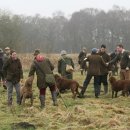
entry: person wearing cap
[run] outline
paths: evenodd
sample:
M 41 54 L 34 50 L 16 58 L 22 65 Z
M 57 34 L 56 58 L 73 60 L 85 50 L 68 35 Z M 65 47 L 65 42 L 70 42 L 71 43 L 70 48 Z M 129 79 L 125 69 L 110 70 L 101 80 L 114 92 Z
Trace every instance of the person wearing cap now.
M 58 73 L 62 75 L 60 76 L 62 76 L 68 79 L 73 79 L 73 72 L 66 72 L 66 67 L 67 65 L 71 65 L 73 68 L 74 70 L 74 64 L 72 58 L 71 58 L 67 56 L 67 52 L 64 50 L 61 51 L 61 56 L 59 60 L 58 61 Z
M 15 88 L 17 97 L 17 104 L 20 105 L 20 82 L 23 78 L 23 74 L 22 65 L 20 60 L 17 56 L 17 53 L 13 50 L 12 49 L 10 53 L 10 57 L 6 62 L 5 64 L 4 62 L 3 68 L 3 72 L 6 83 L 7 88 L 8 100 L 8 106 L 11 106 L 13 101 L 12 94 L 13 96 L 13 87 Z
M 57 100 L 57 96 L 55 84 L 55 78 L 53 81 L 52 78 L 54 78 L 53 72 L 54 68 L 53 64 L 51 63 L 49 59 L 45 57 L 40 54 L 38 54 L 35 58 L 31 65 L 29 73 L 29 78 L 30 76 L 34 76 L 34 75 L 36 71 L 37 79 L 37 86 L 39 90 L 39 97 L 41 105 L 42 110 L 45 106 L 45 100 L 46 92 L 46 88 L 49 87 L 51 92 L 53 103 L 54 106 L 57 106 L 58 105 Z M 47 83 L 49 82 L 46 80 L 47 75 L 50 75 L 51 77 L 47 79 L 51 81 L 51 83 Z
M 6 88 L 6 86 L 4 84 L 4 77 L 2 69 L 3 68 L 4 60 L 3 62 L 4 54 L 4 53 L 2 49 L 0 47 L 0 83 L 2 83 L 5 90 Z
M 34 60 L 39 53 L 40 55 L 40 49 L 35 49 L 34 54 L 33 52 L 34 58 Z
M 101 65 L 106 66 L 107 66 L 100 55 L 97 54 L 97 50 L 98 52 L 97 48 L 93 48 L 92 51 L 91 55 L 88 56 L 85 60 L 89 62 L 89 65 L 87 75 L 84 81 L 83 86 L 83 87 L 80 93 L 79 98 L 83 98 L 84 96 L 84 94 L 90 81 L 92 78 L 93 76 L 94 78 L 94 84 L 95 98 L 98 98 L 100 93 L 99 90 L 100 92 L 99 82 L 101 73 L 100 68 L 101 70 Z
M 9 47 L 7 47 L 5 48 L 4 59 L 4 64 L 10 57 L 10 51 L 11 51 Z
M 87 70 L 87 67 L 86 62 L 84 62 L 85 57 L 86 59 L 87 51 L 85 47 L 84 46 L 82 50 L 79 54 L 78 59 L 79 66 L 80 64 L 81 75 L 83 75 L 83 74 L 84 69 L 86 73 Z
M 104 94 L 106 95 L 108 92 L 108 81 L 107 81 L 109 70 L 110 72 L 110 68 L 106 68 L 105 66 L 101 66 L 101 72 L 100 79 L 100 83 L 99 84 L 101 89 L 101 83 L 103 83 L 104 89 Z M 106 45 L 102 44 L 100 49 L 98 53 L 103 59 L 105 63 L 108 63 L 110 60 L 110 56 L 107 54 L 106 49 Z

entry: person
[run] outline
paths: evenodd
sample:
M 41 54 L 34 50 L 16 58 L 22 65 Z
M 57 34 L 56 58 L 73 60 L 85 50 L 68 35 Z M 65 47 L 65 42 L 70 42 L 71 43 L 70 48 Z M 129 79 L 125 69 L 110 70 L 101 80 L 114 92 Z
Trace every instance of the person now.
M 2 49 L 0 47 L 0 85 L 1 83 L 5 90 L 6 88 L 6 86 L 4 84 L 4 77 L 2 69 L 3 69 L 3 60 L 4 54 Z
M 119 61 L 120 61 L 120 69 L 121 67 L 120 72 L 120 79 L 123 80 L 130 80 L 130 52 L 124 49 L 123 45 L 122 44 L 118 44 L 120 45 L 117 45 L 116 50 L 117 50 L 117 54 L 115 58 L 106 64 L 111 64 L 109 65 L 114 64 Z
M 83 87 L 79 95 L 79 98 L 83 98 L 84 96 L 84 94 L 90 81 L 93 76 L 94 76 L 94 84 L 95 98 L 98 98 L 100 93 L 100 87 L 99 85 L 101 72 L 100 68 L 101 70 L 101 64 L 102 66 L 106 66 L 106 65 L 102 58 L 98 53 L 97 55 L 97 50 L 98 52 L 97 48 L 93 48 L 92 51 L 91 55 L 88 56 L 85 60 L 89 62 L 88 72 L 83 84 Z
M 83 74 L 84 69 L 86 73 L 87 70 L 87 66 L 85 61 L 84 63 L 84 59 L 85 59 L 87 55 L 87 51 L 85 47 L 84 46 L 82 50 L 79 54 L 78 59 L 79 66 L 80 64 L 81 75 L 83 75 Z
M 35 60 L 36 58 L 36 56 L 40 54 L 40 49 L 35 49 L 34 53 L 33 54 Z
M 10 57 L 10 51 L 11 51 L 9 47 L 5 47 L 5 51 L 4 58 L 4 64 Z
M 100 91 L 101 89 L 101 83 L 103 83 L 104 89 L 104 94 L 106 95 L 108 92 L 108 81 L 107 81 L 109 70 L 110 72 L 110 68 L 108 68 L 105 66 L 101 66 L 101 72 L 99 85 L 100 87 Z M 102 44 L 100 50 L 98 54 L 102 57 L 105 63 L 108 63 L 110 61 L 110 57 L 106 52 L 106 45 Z
M 72 72 L 67 72 L 66 70 L 66 66 L 69 65 L 71 65 L 74 70 L 74 64 L 72 58 L 71 58 L 67 56 L 67 52 L 64 50 L 62 50 L 61 53 L 61 57 L 58 61 L 58 73 L 62 75 L 60 76 L 62 76 L 68 79 L 73 79 L 73 72 L 71 71 Z
M 118 76 L 118 72 L 119 66 L 118 68 L 119 61 L 115 62 L 117 63 L 112 64 L 111 68 L 112 72 L 112 75 L 115 76 L 116 76 L 116 73 Z M 117 54 L 117 50 L 116 50 L 110 54 L 110 57 L 112 61 L 116 56 Z
M 50 79 L 47 79 L 50 80 L 53 78 L 54 78 L 53 73 L 54 66 L 53 65 L 48 58 L 46 58 L 43 56 L 39 54 L 38 54 L 32 64 L 30 68 L 29 74 L 29 78 L 30 76 L 34 76 L 35 71 L 36 72 L 37 78 L 37 84 L 39 91 L 40 95 L 39 93 L 39 97 L 41 104 L 41 105 L 42 110 L 45 106 L 45 102 L 46 88 L 49 86 L 51 93 L 54 107 L 55 106 L 59 105 L 58 104 L 57 101 L 57 95 L 56 91 L 55 80 L 53 80 L 52 79 L 52 83 L 48 83 L 46 80 L 46 76 L 49 75 L 51 75 Z
M 24 80 L 23 79 L 23 74 L 22 65 L 20 60 L 17 56 L 17 54 L 15 50 L 11 50 L 10 54 L 10 58 L 4 63 L 3 68 L 3 72 L 6 82 L 7 89 L 8 99 L 8 105 L 11 106 L 12 104 L 13 99 L 12 97 L 13 91 L 13 87 L 15 87 L 17 98 L 17 104 L 21 105 L 20 104 L 20 81 Z

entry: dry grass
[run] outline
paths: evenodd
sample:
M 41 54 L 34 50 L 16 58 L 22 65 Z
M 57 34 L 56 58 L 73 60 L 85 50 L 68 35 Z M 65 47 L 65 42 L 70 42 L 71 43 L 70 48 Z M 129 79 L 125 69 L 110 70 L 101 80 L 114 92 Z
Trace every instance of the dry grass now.
M 36 126 L 37 130 L 109 130 L 130 130 L 130 97 L 120 97 L 113 99 L 111 99 L 111 95 L 110 92 L 108 96 L 104 96 L 102 92 L 101 95 L 99 99 L 95 99 L 94 96 L 93 90 L 93 86 L 91 83 L 88 87 L 88 89 L 86 93 L 87 97 L 83 99 L 79 99 L 73 100 L 71 97 L 71 93 L 69 90 L 66 94 L 62 94 L 62 96 L 68 107 L 69 108 L 65 108 L 64 104 L 61 99 L 62 98 L 58 98 L 59 107 L 54 107 L 52 104 L 51 95 L 49 89 L 47 90 L 46 101 L 46 107 L 43 111 L 39 108 L 40 104 L 38 96 L 39 92 L 36 86 L 36 81 L 35 79 L 33 86 L 33 90 L 35 99 L 34 100 L 34 106 L 30 108 L 30 101 L 27 100 L 26 104 L 23 108 L 23 106 L 17 106 L 15 102 L 15 96 L 16 98 L 15 91 L 13 95 L 14 99 L 14 104 L 12 108 L 8 108 L 6 104 L 6 94 L 5 90 L 3 93 L 3 89 L 4 88 L 0 87 L 0 120 L 1 118 L 0 125 L 0 130 L 11 130 L 11 124 L 14 123 L 24 122 L 28 122 Z M 24 63 L 24 72 L 25 78 L 27 77 L 29 64 L 30 64 L 33 57 L 28 58 L 28 54 L 27 57 L 23 56 L 22 63 Z M 74 79 L 76 79 L 81 85 L 84 79 L 86 75 L 82 76 L 81 76 L 79 72 L 77 71 L 75 72 L 74 73 Z M 28 62 L 29 58 L 31 60 Z M 76 55 L 75 58 L 77 57 Z

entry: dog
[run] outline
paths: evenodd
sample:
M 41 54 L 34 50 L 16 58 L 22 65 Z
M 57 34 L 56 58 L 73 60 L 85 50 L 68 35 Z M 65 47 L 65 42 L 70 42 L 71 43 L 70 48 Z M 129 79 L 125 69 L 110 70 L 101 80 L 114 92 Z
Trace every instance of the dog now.
M 32 85 L 34 77 L 35 76 L 32 76 L 28 77 L 28 78 L 25 82 L 24 86 L 21 86 L 20 91 L 20 104 L 24 104 L 23 105 L 25 104 L 25 100 L 28 98 L 30 98 L 31 103 L 31 107 L 33 104 L 33 98 Z
M 123 96 L 125 96 L 126 93 L 127 97 L 129 95 L 130 85 L 130 80 L 116 80 L 116 78 L 112 76 L 109 78 L 110 83 L 112 87 L 112 99 L 114 96 L 114 91 L 115 93 L 115 99 L 117 97 L 117 93 L 120 91 L 122 91 Z
M 72 98 L 74 98 L 75 100 L 77 93 L 79 96 L 79 93 L 78 88 L 82 88 L 77 81 L 73 80 L 67 79 L 58 75 L 59 74 L 55 74 L 54 76 L 56 81 L 56 87 L 58 88 L 59 92 L 62 92 L 62 90 L 71 89 L 72 95 L 73 93 Z

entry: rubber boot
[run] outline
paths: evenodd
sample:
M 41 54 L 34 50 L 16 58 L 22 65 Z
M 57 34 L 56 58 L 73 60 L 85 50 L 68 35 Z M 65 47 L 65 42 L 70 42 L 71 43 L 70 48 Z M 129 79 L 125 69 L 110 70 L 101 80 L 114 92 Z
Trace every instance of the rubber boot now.
M 58 106 L 57 99 L 57 95 L 56 91 L 53 91 L 51 92 L 52 96 L 53 104 L 54 106 Z
M 41 108 L 42 110 L 45 106 L 45 95 L 40 95 L 39 100 L 40 98 Z

